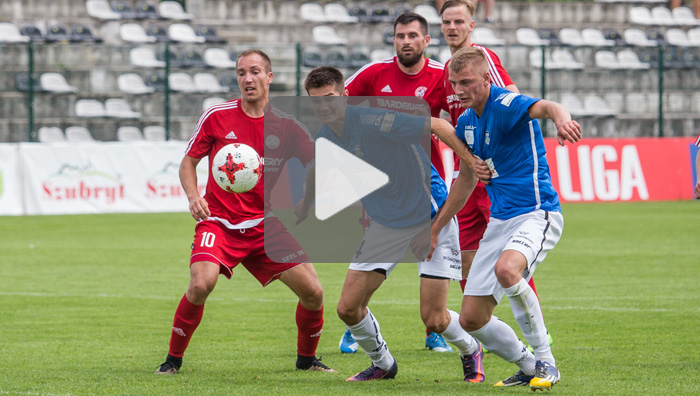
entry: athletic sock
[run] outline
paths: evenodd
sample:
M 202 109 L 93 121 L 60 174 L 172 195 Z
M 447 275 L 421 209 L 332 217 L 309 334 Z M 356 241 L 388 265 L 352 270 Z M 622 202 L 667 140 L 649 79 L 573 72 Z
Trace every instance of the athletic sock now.
M 524 344 L 520 341 L 511 327 L 497 318 L 496 316 L 492 316 L 490 321 L 480 329 L 468 333 L 481 342 L 484 348 L 511 363 L 516 363 L 526 375 L 533 375 L 535 370 L 535 360 L 533 355 L 528 351 Z
M 353 337 L 371 359 L 374 365 L 384 370 L 388 370 L 394 364 L 394 359 L 389 350 L 380 332 L 380 327 L 368 307 L 367 314 L 360 322 L 355 325 L 348 327 Z
M 532 276 L 528 282 L 528 284 L 532 289 L 536 296 L 537 296 L 537 291 L 535 286 L 534 279 Z
M 319 342 L 324 322 L 323 317 L 323 306 L 320 310 L 312 311 L 307 309 L 300 303 L 298 303 L 296 313 L 296 322 L 298 330 L 297 349 L 298 355 L 306 356 L 308 357 L 315 356 Z
M 524 279 L 520 279 L 518 283 L 508 288 L 504 288 L 505 294 L 509 299 L 514 316 L 527 342 L 533 347 L 536 359 L 555 365 L 555 361 L 548 342 L 547 332 L 542 315 L 541 309 L 538 298 Z
M 451 318 L 450 323 L 441 335 L 445 338 L 444 339 L 454 345 L 459 350 L 461 355 L 463 356 L 472 354 L 478 350 L 478 344 L 471 335 L 462 328 L 459 322 L 459 314 L 456 312 L 448 309 L 448 312 Z
M 463 279 L 459 281 L 460 286 L 462 291 L 463 294 L 466 286 L 467 280 L 467 279 Z
M 173 325 L 169 347 L 169 355 L 173 357 L 182 358 L 194 332 L 201 321 L 203 314 L 204 305 L 198 305 L 192 304 L 187 298 L 184 294 L 176 310 Z

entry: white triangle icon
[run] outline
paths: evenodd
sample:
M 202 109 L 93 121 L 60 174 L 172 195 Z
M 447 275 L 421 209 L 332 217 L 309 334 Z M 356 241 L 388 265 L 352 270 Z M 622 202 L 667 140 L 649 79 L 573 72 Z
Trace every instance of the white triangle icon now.
M 389 179 L 388 175 L 327 139 L 318 137 L 315 142 L 315 199 L 316 203 L 315 210 L 316 217 L 322 221 L 327 219 L 388 183 Z

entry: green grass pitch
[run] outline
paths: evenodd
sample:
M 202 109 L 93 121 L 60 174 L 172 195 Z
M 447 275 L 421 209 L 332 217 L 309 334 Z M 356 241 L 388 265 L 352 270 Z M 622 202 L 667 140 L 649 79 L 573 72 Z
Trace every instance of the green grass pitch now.
M 493 389 L 492 384 L 516 372 L 516 368 L 489 354 L 485 359 L 486 383 L 463 384 L 458 353 L 440 354 L 424 350 L 424 330 L 419 315 L 417 266 L 403 263 L 377 292 L 370 306 L 381 324 L 384 337 L 400 366 L 396 380 L 367 383 L 346 383 L 344 379 L 370 365 L 365 354 L 341 355 L 336 347 L 344 326 L 334 314 L 347 264 L 316 264 L 325 292 L 325 327 L 319 348 L 323 362 L 340 371 L 336 374 L 294 371 L 296 330 L 294 322 L 295 297 L 278 281 L 264 289 L 242 268 L 229 281 L 222 277 L 207 304 L 203 320 L 187 352 L 180 376 L 157 376 L 152 373 L 166 356 L 173 312 L 188 283 L 188 255 L 194 223 L 187 213 L 74 216 L 0 217 L 0 395 L 181 395 L 500 394 L 531 394 L 527 388 Z M 554 353 L 563 378 L 551 394 L 582 395 L 675 395 L 700 393 L 697 377 L 700 367 L 698 326 L 700 322 L 700 242 L 700 202 L 666 202 L 564 205 L 565 228 L 562 240 L 534 275 L 548 327 L 555 338 Z M 461 298 L 456 282 L 451 289 L 449 307 L 458 310 Z M 498 316 L 515 326 L 507 301 L 496 310 Z

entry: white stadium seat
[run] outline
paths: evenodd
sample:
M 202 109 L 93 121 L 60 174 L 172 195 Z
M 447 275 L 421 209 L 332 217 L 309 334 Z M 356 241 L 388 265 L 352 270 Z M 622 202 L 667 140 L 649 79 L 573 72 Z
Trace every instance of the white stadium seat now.
M 437 24 L 437 25 L 441 24 L 442 20 L 439 15 L 436 9 L 432 5 L 426 4 L 420 4 L 415 6 L 414 11 L 415 13 L 420 15 L 424 17 L 429 24 Z
M 194 29 L 189 25 L 181 23 L 172 23 L 168 28 L 168 36 L 174 41 L 180 42 L 195 43 L 203 43 L 207 40 L 205 37 L 196 35 Z
M 225 49 L 219 48 L 209 48 L 204 51 L 203 58 L 205 63 L 210 66 L 218 68 L 235 68 L 236 62 L 231 59 Z
M 87 0 L 85 4 L 88 15 L 94 18 L 102 20 L 117 20 L 121 18 L 121 15 L 113 11 L 110 6 L 107 0 Z
M 568 69 L 583 69 L 585 65 L 584 63 L 576 61 L 572 53 L 568 50 L 564 48 L 558 48 L 553 50 L 551 56 L 552 66 L 557 68 Z
M 359 20 L 359 18 L 354 16 L 350 16 L 346 8 L 343 4 L 337 3 L 330 3 L 325 5 L 324 11 L 326 18 L 329 22 L 342 23 L 357 23 Z
M 29 42 L 30 38 L 26 36 L 21 35 L 19 30 L 14 24 L 10 23 L 0 23 L 0 42 Z
M 613 116 L 617 114 L 617 111 L 610 106 L 604 99 L 596 95 L 589 95 L 584 98 L 584 107 L 585 111 L 592 115 L 599 116 Z
M 63 132 L 60 128 L 56 127 L 41 127 L 38 131 L 38 138 L 39 142 L 44 143 L 66 142 L 65 136 Z
M 581 100 L 577 95 L 570 93 L 564 93 L 562 95 L 560 103 L 566 107 L 573 117 L 580 116 L 589 116 L 592 114 L 586 110 Z
M 641 62 L 636 52 L 630 49 L 625 49 L 617 52 L 617 58 L 618 62 L 622 68 L 629 69 L 650 69 L 650 64 Z
M 71 142 L 91 142 L 95 141 L 88 129 L 82 126 L 70 126 L 65 129 L 66 141 Z
M 202 111 L 205 111 L 211 107 L 217 104 L 222 103 L 228 101 L 224 98 L 220 97 L 211 97 L 209 98 L 205 98 L 202 103 Z
M 121 39 L 126 42 L 139 43 L 153 43 L 157 41 L 156 37 L 147 35 L 144 29 L 141 25 L 134 23 L 125 23 L 120 26 L 119 30 Z
M 645 33 L 641 29 L 633 28 L 629 28 L 624 31 L 623 36 L 626 43 L 630 45 L 642 46 L 653 47 L 657 47 L 657 42 L 653 40 L 648 39 Z
M 140 75 L 133 73 L 126 73 L 118 76 L 117 80 L 117 84 L 120 91 L 132 94 L 142 94 L 153 93 L 155 89 L 146 85 Z
M 691 9 L 687 7 L 676 7 L 671 10 L 673 18 L 676 24 L 682 26 L 695 26 L 700 25 L 700 20 L 697 19 Z
M 130 50 L 130 61 L 132 65 L 137 67 L 154 68 L 161 68 L 165 67 L 165 62 L 161 61 L 157 59 L 155 54 L 151 48 L 145 47 L 138 47 Z
M 615 41 L 606 39 L 603 34 L 602 31 L 596 28 L 584 28 L 581 32 L 582 39 L 584 44 L 587 45 L 597 47 L 611 46 L 615 46 Z
M 595 61 L 596 67 L 606 69 L 619 69 L 624 68 L 620 64 L 616 55 L 614 52 L 607 50 L 600 50 L 595 53 Z
M 197 92 L 194 82 L 192 78 L 189 74 L 182 72 L 174 72 L 176 73 L 171 73 L 168 77 L 169 86 L 172 91 L 187 92 Z
M 692 46 L 700 46 L 700 28 L 695 28 L 688 31 L 687 34 L 689 41 L 690 42 Z
M 580 31 L 576 29 L 572 28 L 564 28 L 559 31 L 559 37 L 562 43 L 567 45 L 576 46 L 580 46 L 585 45 L 583 38 Z
M 334 28 L 330 26 L 324 25 L 320 25 L 322 26 L 317 26 L 312 29 L 312 35 L 315 43 L 319 44 L 332 45 L 343 45 L 347 44 L 348 40 L 346 38 L 340 37 Z
M 213 74 L 209 73 L 200 72 L 195 74 L 193 78 L 195 89 L 200 92 L 217 93 L 226 92 L 229 90 L 224 87 L 220 85 L 218 79 Z
M 473 42 L 479 45 L 490 46 L 497 46 L 506 44 L 506 40 L 497 37 L 491 28 L 485 27 L 477 27 L 472 31 L 471 36 L 472 42 Z
M 654 25 L 658 24 L 652 18 L 651 12 L 648 8 L 644 7 L 637 6 L 635 7 L 631 7 L 629 13 L 629 21 L 633 24 L 650 25 Z
M 164 127 L 159 125 L 152 125 L 144 127 L 143 131 L 144 139 L 147 141 L 166 141 L 166 131 Z
M 300 15 L 302 20 L 314 23 L 324 23 L 329 22 L 325 15 L 323 7 L 320 4 L 304 2 L 300 7 Z
M 538 34 L 534 29 L 530 28 L 518 28 L 516 31 L 516 39 L 519 44 L 529 46 L 535 46 L 548 45 L 550 44 L 549 40 L 541 39 Z
M 47 91 L 57 93 L 74 93 L 78 91 L 77 87 L 69 85 L 63 75 L 59 73 L 53 72 L 43 73 L 40 77 L 40 86 Z
M 656 25 L 673 26 L 678 25 L 674 19 L 670 9 L 666 6 L 657 6 L 652 8 L 651 13 L 652 18 L 655 22 Z
M 138 127 L 132 126 L 120 126 L 117 131 L 117 140 L 122 142 L 126 142 L 143 141 L 144 139 L 143 135 L 141 131 Z
M 76 116 L 81 117 L 104 117 L 106 113 L 104 105 L 102 102 L 92 99 L 81 99 L 76 101 L 75 106 L 75 112 Z
M 177 20 L 193 20 L 193 15 L 185 12 L 180 3 L 173 1 L 161 1 L 158 5 L 158 12 L 160 16 L 166 19 Z
M 127 101 L 123 99 L 119 98 L 110 98 L 105 101 L 105 114 L 110 117 L 121 118 L 128 118 L 132 119 L 141 117 L 141 113 L 133 111 Z
M 692 45 L 688 37 L 686 32 L 680 29 L 676 28 L 671 28 L 666 31 L 666 41 L 671 45 L 683 47 L 690 46 Z
M 375 49 L 370 52 L 370 61 L 373 62 L 379 60 L 388 59 L 393 57 L 394 55 L 395 54 L 390 51 L 385 49 Z

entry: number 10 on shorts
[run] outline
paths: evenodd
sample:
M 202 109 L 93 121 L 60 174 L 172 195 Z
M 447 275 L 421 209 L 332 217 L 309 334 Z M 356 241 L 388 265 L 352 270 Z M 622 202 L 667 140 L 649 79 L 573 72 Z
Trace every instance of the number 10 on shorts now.
M 201 244 L 200 242 L 200 247 L 209 247 L 209 248 L 213 247 L 215 239 L 215 234 L 210 232 L 204 232 L 202 235 Z

